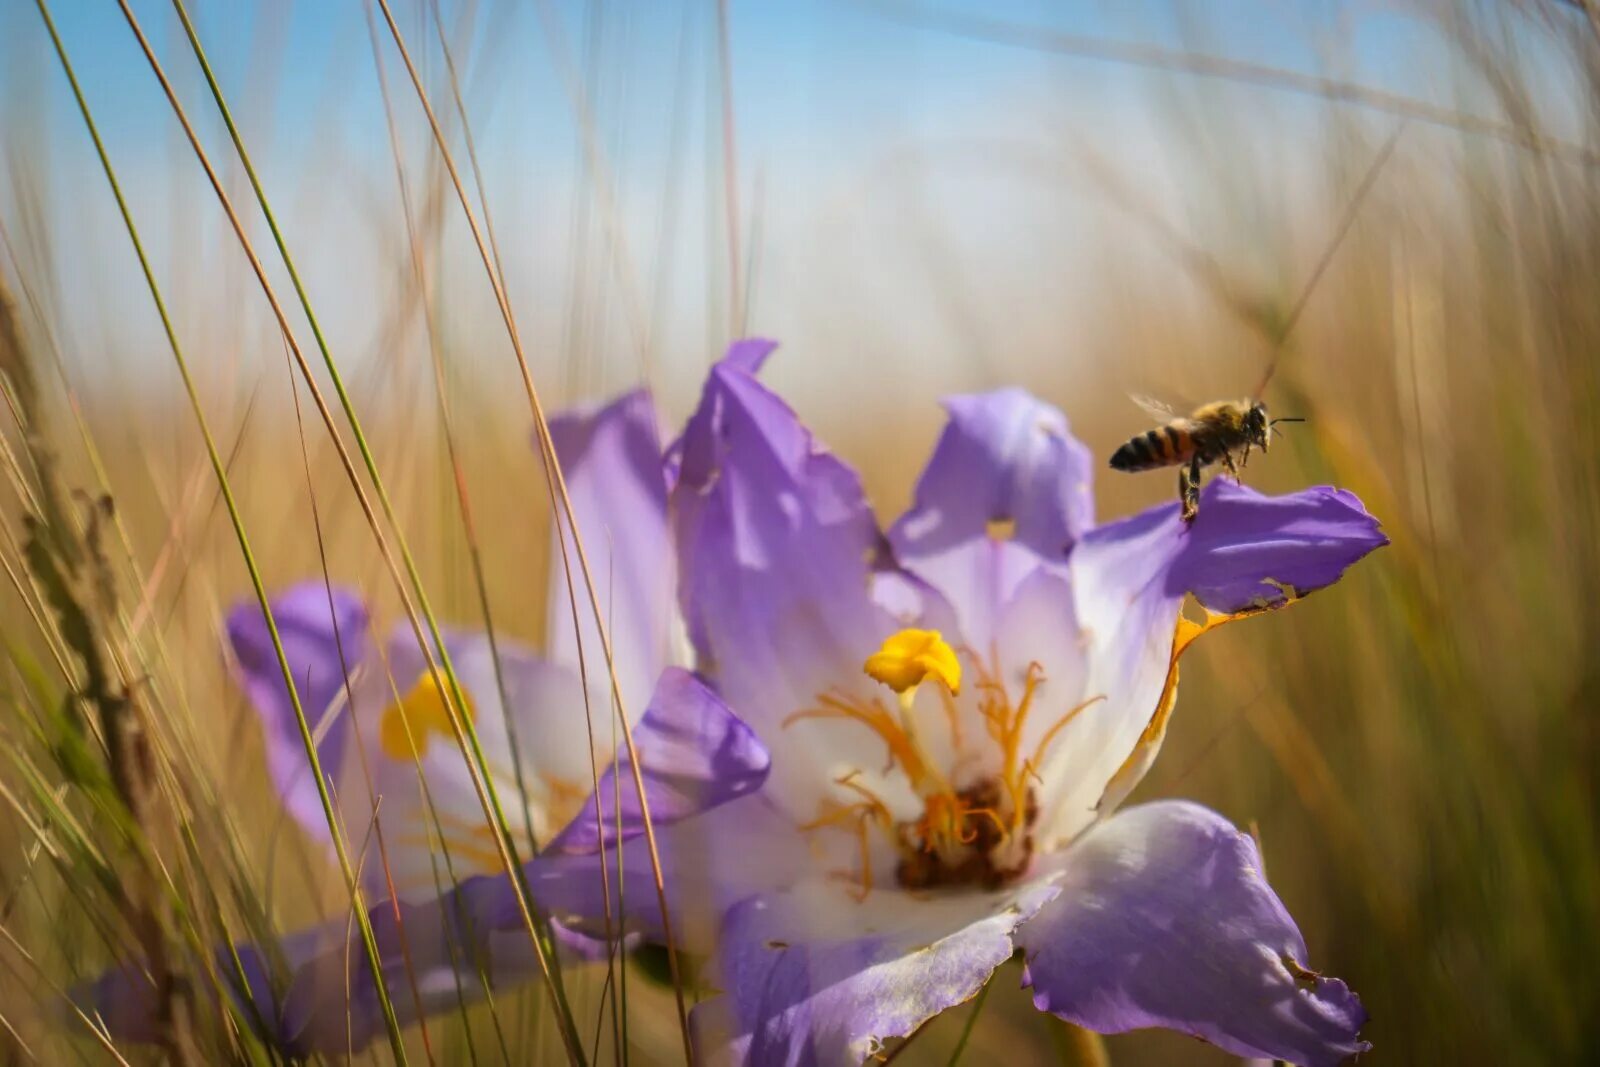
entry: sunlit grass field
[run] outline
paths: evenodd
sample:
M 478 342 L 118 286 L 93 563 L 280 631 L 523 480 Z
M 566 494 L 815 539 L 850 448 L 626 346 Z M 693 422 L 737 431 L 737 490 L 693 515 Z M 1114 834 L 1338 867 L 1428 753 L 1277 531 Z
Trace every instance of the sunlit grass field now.
M 201 991 L 221 977 L 190 968 L 191 950 L 353 914 L 338 864 L 278 807 L 251 708 L 229 678 L 219 621 L 253 590 L 239 531 L 267 591 L 322 573 L 365 592 L 384 626 L 404 616 L 374 531 L 409 553 L 439 622 L 483 627 L 537 647 L 542 639 L 551 493 L 532 441 L 536 423 L 472 228 L 504 271 L 530 375 L 546 411 L 643 382 L 655 388 L 670 437 L 724 344 L 747 331 L 786 342 L 767 373 L 830 445 L 862 471 L 882 523 L 898 514 L 941 423 L 940 394 L 1018 383 L 1060 407 L 1101 460 L 1146 422 L 1128 392 L 1194 402 L 1248 393 L 1270 365 L 1273 412 L 1305 416 L 1246 476 L 1268 492 L 1330 482 L 1357 492 L 1393 542 L 1335 586 L 1273 616 L 1230 627 L 1185 659 L 1180 707 L 1160 761 L 1132 799 L 1188 796 L 1249 827 L 1319 966 L 1362 994 L 1375 1063 L 1579 1063 L 1600 1054 L 1600 263 L 1600 17 L 1590 5 L 1544 2 L 1405 7 L 1450 59 L 1453 79 L 1426 108 L 1343 80 L 1337 24 L 1304 27 L 1329 59 L 1315 74 L 1219 63 L 1227 19 L 1179 6 L 1186 47 L 1118 53 L 1018 25 L 886 5 L 893 26 L 1137 80 L 1163 177 L 1152 177 L 1103 126 L 1046 123 L 988 144 L 911 134 L 817 200 L 818 218 L 786 218 L 731 135 L 741 85 L 720 68 L 717 5 L 686 14 L 675 68 L 698 89 L 626 79 L 592 35 L 627 20 L 586 8 L 538 25 L 565 38 L 568 138 L 577 142 L 566 253 L 536 267 L 517 257 L 516 188 L 482 181 L 477 164 L 538 148 L 467 139 L 493 88 L 455 96 L 492 50 L 441 51 L 473 10 L 403 5 L 344 42 L 368 79 L 377 46 L 386 80 L 371 155 L 275 166 L 270 103 L 230 98 L 297 267 L 394 516 L 390 522 L 266 219 L 176 17 L 162 5 L 134 5 L 227 193 L 351 459 L 346 469 L 213 190 L 175 119 L 133 164 L 109 151 L 196 388 L 192 404 L 84 124 L 32 0 L 6 0 L 11 94 L 3 116 L 0 563 L 0 1064 L 149 1061 L 160 1053 L 96 1037 L 63 993 L 114 961 L 164 950 L 185 972 L 174 1010 L 194 1063 L 274 1059 Z M 1076 1035 L 1032 1010 L 1015 962 L 1001 969 L 968 1036 L 968 1006 L 933 1021 L 900 1062 L 971 1062 L 1094 1062 Z M 411 1062 L 560 1062 L 562 1044 L 537 981 L 405 1035 Z M 616 206 L 611 167 L 627 150 L 618 86 L 693 115 L 680 146 L 693 165 L 642 167 L 662 207 L 631 213 Z M 626 962 L 626 1059 L 637 1064 L 681 1061 L 673 991 L 657 955 Z M 574 1020 L 601 1063 L 621 1060 L 604 964 L 567 968 Z M 1219 1063 L 1228 1058 L 1180 1035 L 1141 1032 L 1104 1040 L 1111 1064 Z M 1097 511 L 1107 519 L 1171 497 L 1172 477 L 1097 471 Z M 1009 186 L 936 183 L 972 173 L 1016 176 L 1040 225 L 1023 234 L 974 223 Z M 250 79 L 220 71 L 225 91 L 320 78 L 279 53 Z M 460 195 L 395 44 L 414 50 Z M 202 439 L 198 411 L 211 435 L 239 525 Z M 119 10 L 105 5 L 106 32 L 134 39 Z M 201 38 L 227 18 L 202 4 Z M 382 1037 L 358 1062 L 394 1058 Z M 154 77 L 131 50 L 127 77 Z M 106 677 L 96 694 L 82 648 Z

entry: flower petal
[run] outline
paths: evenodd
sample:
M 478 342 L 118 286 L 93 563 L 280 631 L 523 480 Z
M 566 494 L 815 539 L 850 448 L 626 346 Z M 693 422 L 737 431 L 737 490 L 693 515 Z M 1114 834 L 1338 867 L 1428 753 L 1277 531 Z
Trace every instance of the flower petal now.
M 1179 619 L 1184 598 L 1191 593 L 1211 612 L 1246 613 L 1282 605 L 1334 582 L 1351 565 L 1388 541 L 1354 495 L 1324 486 L 1273 498 L 1219 479 L 1205 489 L 1198 519 L 1186 528 L 1174 503 L 1090 530 L 1074 550 L 1069 563 L 1078 621 L 1088 638 L 1088 677 L 1084 696 L 1105 698 L 1079 715 L 1054 746 L 1040 773 L 1055 795 L 1041 800 L 1044 810 L 1042 837 L 1060 842 L 1079 832 L 1097 815 L 1109 814 L 1141 779 L 1159 749 L 1176 696 L 1177 658 L 1198 633 L 1240 614 L 1211 615 L 1203 625 Z
M 1111 1034 L 1144 1027 L 1168 1027 L 1202 1038 L 1237 1056 L 1281 1059 L 1300 1064 L 1331 1065 L 1370 1047 L 1357 1036 L 1367 1014 L 1343 982 L 1305 972 L 1306 946 L 1292 919 L 1265 881 L 1254 843 L 1218 815 L 1191 803 L 1165 802 L 1132 808 L 1098 826 L 1061 856 L 1061 894 L 1019 931 L 1036 1006 L 1092 1030 Z
M 1091 488 L 1093 460 L 1088 448 L 1072 436 L 1065 416 L 1017 387 L 985 393 L 951 397 L 944 401 L 950 418 L 919 480 L 912 508 L 894 524 L 887 535 L 899 562 L 938 588 L 957 609 L 966 643 L 978 649 L 988 648 L 998 612 L 1021 580 L 1042 562 L 1064 563 L 1070 549 L 1094 521 Z
M 669 668 L 662 676 L 646 713 L 632 731 L 638 754 L 639 770 L 646 790 L 653 827 L 663 827 L 754 792 L 765 781 L 771 762 L 767 751 L 750 731 L 707 686 L 683 669 Z M 552 853 L 587 854 L 637 836 L 644 832 L 644 822 L 625 744 L 591 800 L 547 848 Z
M 371 908 L 369 914 L 391 1004 L 402 1029 L 432 1015 L 459 1010 L 483 1000 L 490 990 L 511 988 L 538 975 L 537 956 L 526 933 L 495 935 L 473 928 L 455 893 L 411 906 L 386 900 Z M 280 1047 L 296 1056 L 360 1051 L 384 1033 L 386 1028 L 370 965 L 357 934 L 344 938 L 294 969 L 278 1025 Z
M 318 741 L 318 755 L 326 777 L 336 779 L 342 766 L 348 730 L 343 721 L 328 721 L 348 678 L 365 660 L 369 650 L 368 617 L 360 599 L 349 590 L 315 581 L 295 585 L 269 601 L 306 719 Z M 306 749 L 265 618 L 258 603 L 250 600 L 231 609 L 225 625 L 241 685 L 264 726 L 268 767 L 286 808 L 307 831 L 324 840 L 330 840 L 326 818 L 307 762 Z
M 569 496 L 590 569 L 601 616 L 605 619 L 624 708 L 637 715 L 667 659 L 673 615 L 673 559 L 666 528 L 666 486 L 653 406 L 648 392 L 638 389 L 601 408 L 570 411 L 550 419 L 549 430 L 564 473 Z M 585 672 L 593 684 L 609 689 L 605 658 L 590 597 L 564 521 L 570 554 L 564 561 L 559 545 L 553 543 L 547 602 L 547 632 L 551 660 L 577 670 L 580 634 Z M 578 629 L 574 629 L 573 604 L 578 612 Z
M 726 909 L 751 894 L 793 883 L 813 869 L 814 861 L 794 825 L 762 791 L 661 828 L 656 834 L 662 877 L 677 948 L 705 955 L 715 948 L 717 930 Z M 619 878 L 615 849 L 586 855 L 547 853 L 525 865 L 533 896 L 552 918 L 575 932 L 597 937 L 637 934 L 659 942 L 665 935 L 651 858 L 644 838 L 636 837 L 622 845 L 622 870 Z M 521 923 L 509 885 L 502 879 L 483 879 L 471 887 L 475 912 L 491 930 L 511 930 Z
M 241 1020 L 264 1040 L 282 1048 L 283 1037 L 280 1025 L 281 991 L 288 982 L 278 963 L 290 973 L 338 945 L 343 936 L 344 925 L 329 923 L 304 929 L 281 938 L 270 955 L 250 943 L 215 951 L 211 964 Z M 69 996 L 84 1013 L 103 1021 L 110 1036 L 117 1041 L 136 1044 L 155 1044 L 168 1035 L 162 1022 L 159 991 L 142 965 L 125 964 L 110 969 L 92 981 L 73 987 Z M 210 993 L 214 988 L 204 982 L 196 988 Z
M 364 948 L 351 923 L 340 921 L 320 924 L 283 936 L 269 953 L 247 942 L 216 952 L 212 964 L 242 1020 L 277 1051 L 294 1058 L 361 1050 L 384 1033 L 385 1023 Z M 478 1003 L 490 989 L 508 989 L 539 974 L 537 956 L 524 930 L 500 933 L 473 928 L 469 905 L 458 892 L 413 905 L 385 900 L 368 910 L 386 983 L 399 1024 L 406 1028 L 422 1018 Z M 142 968 L 124 964 L 73 990 L 72 998 L 85 1013 L 103 1020 L 111 1037 L 123 1043 L 152 1044 L 163 1039 L 158 991 Z M 569 964 L 605 957 L 606 945 L 552 924 L 557 950 Z
M 700 1054 L 711 1062 L 761 1065 L 858 1064 L 878 1050 L 886 1038 L 908 1035 L 930 1017 L 975 995 L 1014 950 L 1012 933 L 1057 894 L 1055 886 L 1039 882 L 1004 892 L 923 898 L 895 890 L 876 890 L 864 900 L 854 899 L 845 888 L 813 878 L 792 888 L 747 898 L 727 914 L 717 962 L 726 996 L 696 1009 L 694 1023 Z
M 897 626 L 869 594 L 870 561 L 882 544 L 856 472 L 820 446 L 790 408 L 753 378 L 738 359 L 727 359 L 714 367 L 681 444 L 681 471 L 670 502 L 679 557 L 680 601 L 703 670 L 713 677 L 721 695 L 770 747 L 781 736 L 791 757 L 775 767 L 769 788 L 809 819 L 835 765 L 860 751 L 859 730 L 843 723 L 799 723 L 785 734 L 786 718 L 815 703 L 816 695 L 861 675 L 861 662 Z
M 452 884 L 476 874 L 502 871 L 503 865 L 464 755 L 444 719 L 425 732 L 413 724 L 410 735 L 416 751 L 384 745 L 385 719 L 395 716 L 395 700 L 431 674 L 409 626 L 397 625 L 388 643 L 387 672 L 375 670 L 355 684 L 348 714 L 359 722 L 366 766 L 347 769 L 339 793 L 350 840 L 361 840 L 373 818 L 372 796 L 380 797 L 374 851 L 363 868 L 368 890 L 376 900 L 394 894 L 413 902 L 437 896 Z M 541 843 L 569 821 L 592 786 L 594 773 L 584 722 L 584 691 L 575 672 L 549 662 L 516 643 L 471 631 L 446 630 L 442 636 L 458 681 L 468 700 L 481 751 L 522 857 L 532 855 L 526 829 Z M 604 695 L 590 696 L 597 731 L 603 728 L 611 706 Z
M 1268 496 L 1220 477 L 1205 488 L 1199 518 L 1188 528 L 1176 519 L 1180 507 L 1174 502 L 1098 528 L 1086 540 L 1084 550 L 1104 571 L 1159 583 L 1162 594 L 1175 600 L 1192 593 L 1207 609 L 1224 614 L 1280 605 L 1336 582 L 1350 565 L 1389 541 L 1353 493 L 1325 485 L 1281 496 Z

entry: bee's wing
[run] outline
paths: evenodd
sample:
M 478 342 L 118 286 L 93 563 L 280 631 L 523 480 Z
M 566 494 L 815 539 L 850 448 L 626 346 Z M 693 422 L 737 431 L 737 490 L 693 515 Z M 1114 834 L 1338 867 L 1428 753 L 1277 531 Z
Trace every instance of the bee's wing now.
M 1159 423 L 1165 423 L 1176 418 L 1177 413 L 1172 406 L 1160 400 L 1144 394 L 1136 394 L 1130 393 L 1128 397 L 1148 415 Z

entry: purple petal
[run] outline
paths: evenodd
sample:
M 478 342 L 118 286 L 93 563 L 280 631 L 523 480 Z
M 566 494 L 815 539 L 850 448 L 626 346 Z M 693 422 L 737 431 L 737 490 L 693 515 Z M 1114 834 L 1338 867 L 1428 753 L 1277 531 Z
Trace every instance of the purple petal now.
M 1093 523 L 1091 488 L 1092 455 L 1072 434 L 1063 414 L 1018 388 L 947 398 L 949 420 L 917 485 L 913 507 L 888 531 L 897 561 L 939 588 L 957 609 L 967 644 L 987 649 L 998 612 L 1020 582 L 1042 562 L 1065 562 L 1069 550 Z
M 1221 614 L 1281 604 L 1336 582 L 1350 565 L 1388 542 L 1374 519 L 1351 492 L 1323 486 L 1273 498 L 1219 477 L 1205 489 L 1198 519 L 1187 529 L 1179 520 L 1176 502 L 1095 529 L 1086 540 L 1084 552 L 1098 556 L 1101 564 L 1160 584 L 1162 593 L 1174 599 L 1191 593 L 1206 607 Z
M 737 340 L 730 345 L 724 356 L 724 363 L 752 376 L 758 374 L 767 360 L 778 346 L 778 342 L 770 339 L 756 337 Z
M 686 441 L 691 437 L 702 439 L 706 436 L 710 422 L 715 418 L 715 408 L 707 408 L 703 400 L 701 408 L 690 417 L 684 433 L 666 447 L 663 464 L 669 491 L 676 488 L 681 472 Z M 747 338 L 734 341 L 724 354 L 721 364 L 753 377 L 757 376 L 769 357 L 778 348 L 778 342 L 762 338 Z M 697 463 L 703 467 L 710 461 L 697 455 Z
M 402 1028 L 435 1013 L 454 1010 L 483 999 L 486 980 L 491 986 L 515 984 L 531 976 L 532 947 L 525 935 L 520 941 L 527 951 L 520 954 L 511 939 L 491 945 L 488 933 L 473 928 L 456 892 L 418 904 L 398 904 L 386 900 L 370 908 L 369 914 L 385 982 L 397 1018 Z M 281 1044 L 287 1051 L 300 1056 L 362 1050 L 387 1029 L 369 961 L 358 934 L 350 927 L 348 935 L 296 967 L 284 1001 L 279 1027 Z
M 652 826 L 663 827 L 754 792 L 765 781 L 770 765 L 769 754 L 752 733 L 709 688 L 687 671 L 670 667 L 662 676 L 646 713 L 633 730 L 640 772 L 647 793 Z M 585 808 L 549 846 L 551 852 L 573 854 L 593 852 L 611 846 L 619 837 L 624 841 L 644 833 L 644 820 L 625 745 Z M 594 797 L 599 799 L 598 828 Z
M 778 810 L 763 791 L 662 828 L 655 834 L 674 937 L 678 947 L 701 953 L 712 951 L 723 911 L 748 895 L 795 882 L 810 871 L 814 862 L 792 820 Z M 615 850 L 587 855 L 564 855 L 548 852 L 526 865 L 532 894 L 554 919 L 576 931 L 599 936 L 627 931 L 660 941 L 665 934 L 650 855 L 644 839 L 638 836 L 623 845 L 622 871 L 619 878 Z M 474 910 L 492 930 L 512 929 L 521 922 L 506 880 L 485 879 L 473 886 Z
M 293 1058 L 360 1050 L 384 1034 L 385 1025 L 368 958 L 353 925 L 342 921 L 322 924 L 285 936 L 270 955 L 252 944 L 216 951 L 212 965 L 225 983 L 237 1014 L 267 1043 Z M 481 1002 L 489 989 L 508 989 L 540 973 L 532 943 L 523 929 L 501 934 L 474 927 L 469 903 L 459 891 L 419 904 L 399 904 L 385 900 L 368 911 L 386 983 L 400 1026 L 407 1027 L 422 1018 Z M 73 998 L 86 1013 L 103 1019 L 113 1039 L 148 1045 L 162 1039 L 157 990 L 143 970 L 127 964 L 73 991 Z M 558 950 L 569 963 L 604 958 L 606 945 L 553 924 L 552 931 Z
M 1213 612 L 1239 612 L 1278 606 L 1330 584 L 1359 559 L 1387 542 L 1376 522 L 1351 494 L 1323 486 L 1273 498 L 1219 479 L 1206 488 L 1197 521 L 1185 528 L 1176 503 L 1157 507 L 1088 532 L 1068 560 L 1080 622 L 1089 638 L 1089 679 L 1085 695 L 1105 698 L 1073 721 L 1040 771 L 1045 781 L 1062 789 L 1053 802 L 1069 832 L 1082 827 L 1091 811 L 1108 815 L 1129 793 L 1150 766 L 1163 741 L 1178 682 L 1175 660 L 1189 634 L 1178 633 L 1182 600 L 1191 593 Z
M 1283 1059 L 1298 1064 L 1331 1065 L 1370 1047 L 1357 1036 L 1367 1016 L 1355 995 L 1337 978 L 1295 978 L 1291 968 L 1306 966 L 1306 946 L 1292 919 L 1265 881 L 1254 842 L 1216 814 L 1191 803 L 1165 802 L 1132 808 L 1095 828 L 1061 857 L 1061 894 L 1019 931 L 1036 1006 L 1094 1031 L 1113 1034 L 1144 1027 L 1169 1027 L 1204 1039 L 1237 1056 Z
M 714 367 L 683 439 L 681 472 L 670 501 L 679 556 L 680 602 L 701 663 L 726 701 L 771 746 L 781 735 L 796 757 L 775 768 L 772 787 L 788 797 L 791 785 L 804 799 L 797 804 L 811 817 L 818 789 L 827 785 L 814 769 L 860 748 L 853 730 L 799 729 L 783 734 L 785 717 L 814 702 L 816 694 L 861 677 L 862 660 L 894 626 L 891 616 L 870 599 L 868 578 L 881 541 L 857 474 L 819 444 L 790 409 L 734 359 Z M 824 755 L 819 746 L 847 744 Z
M 860 902 L 839 886 L 812 881 L 794 888 L 749 898 L 728 912 L 717 959 L 725 997 L 696 1009 L 695 1028 L 701 1056 L 755 1065 L 855 1064 L 876 1052 L 887 1038 L 908 1035 L 930 1017 L 975 995 L 1014 950 L 1012 933 L 1056 894 L 1055 886 L 1038 884 L 1003 893 L 922 898 L 894 890 L 876 890 Z
M 367 612 L 354 592 L 309 581 L 271 598 L 272 613 L 292 672 L 304 714 L 314 733 L 344 687 L 348 677 L 367 656 L 369 644 Z M 237 667 L 239 680 L 264 726 L 269 770 L 287 809 L 307 830 L 325 840 L 329 839 L 328 825 L 307 763 L 306 750 L 260 604 L 248 602 L 235 607 L 226 618 L 226 629 Z M 319 759 L 328 778 L 336 777 L 345 751 L 348 730 L 343 717 L 326 730 L 318 745 Z
M 500 933 L 484 927 L 474 890 L 489 880 L 479 877 L 435 899 L 416 904 L 382 901 L 368 912 L 392 1007 L 402 1028 L 434 1014 L 454 1012 L 484 1000 L 490 991 L 511 989 L 539 975 L 538 956 L 524 926 Z M 282 1047 L 298 1055 L 359 1050 L 384 1033 L 385 1025 L 369 962 L 358 935 L 352 928 L 347 939 L 302 962 L 295 970 L 283 1006 L 279 1029 Z M 568 964 L 604 958 L 608 946 L 552 923 L 552 934 L 558 952 Z
M 358 842 L 372 835 L 372 850 L 362 867 L 364 884 L 372 900 L 396 894 L 409 901 L 425 900 L 441 893 L 441 880 L 501 869 L 480 800 L 461 749 L 449 730 L 436 728 L 414 737 L 417 755 L 383 744 L 383 724 L 397 694 L 408 694 L 430 671 L 409 627 L 399 623 L 389 638 L 385 660 L 354 681 L 348 709 L 339 722 L 361 738 L 363 762 L 350 758 L 337 785 L 347 841 Z M 532 854 L 524 833 L 529 824 L 541 842 L 567 821 L 573 800 L 593 778 L 584 723 L 584 691 L 575 672 L 551 663 L 503 636 L 492 646 L 484 633 L 447 628 L 442 635 L 458 680 L 472 708 L 478 741 L 521 855 Z M 591 702 L 602 724 L 609 704 L 598 695 Z M 449 849 L 449 868 L 442 859 L 441 846 Z M 373 822 L 375 796 L 381 818 Z
M 632 711 L 647 699 L 656 676 L 667 661 L 669 633 L 673 617 L 673 560 L 666 529 L 666 486 L 653 407 L 648 392 L 639 389 L 599 409 L 568 412 L 550 419 L 550 434 L 562 467 L 601 613 L 606 622 L 624 707 Z M 553 544 L 547 608 L 547 630 L 551 660 L 576 670 L 579 665 L 579 634 L 586 675 L 609 684 L 604 653 L 587 587 L 568 531 L 568 558 L 564 562 L 559 545 Z M 579 628 L 574 632 L 573 604 L 577 605 Z
M 290 973 L 334 947 L 343 936 L 343 924 L 324 924 L 284 936 L 270 955 L 253 945 L 243 944 L 213 953 L 211 964 L 241 1020 L 264 1040 L 282 1049 L 284 1041 L 280 1025 L 281 991 L 289 982 L 278 963 Z M 71 998 L 88 1016 L 101 1018 L 113 1040 L 142 1045 L 158 1042 L 164 1037 L 158 991 L 142 966 L 127 964 L 110 969 L 96 979 L 72 989 Z M 208 983 L 198 987 L 205 992 L 213 991 Z

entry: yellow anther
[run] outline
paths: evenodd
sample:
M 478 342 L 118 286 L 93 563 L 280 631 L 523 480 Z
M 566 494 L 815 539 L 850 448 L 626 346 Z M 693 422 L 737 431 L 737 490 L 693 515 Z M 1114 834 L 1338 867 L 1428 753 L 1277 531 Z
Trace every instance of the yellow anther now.
M 417 681 L 410 691 L 384 711 L 380 723 L 380 745 L 385 755 L 396 760 L 411 760 L 426 752 L 431 734 L 436 733 L 447 738 L 452 736 L 449 712 L 444 695 L 432 672 L 425 672 Z M 464 713 L 468 721 L 475 721 L 475 711 L 463 688 Z
M 879 650 L 868 657 L 864 665 L 865 673 L 901 694 L 909 692 L 930 675 L 936 678 L 952 693 L 960 692 L 961 666 L 955 651 L 936 630 L 904 629 L 887 637 Z

